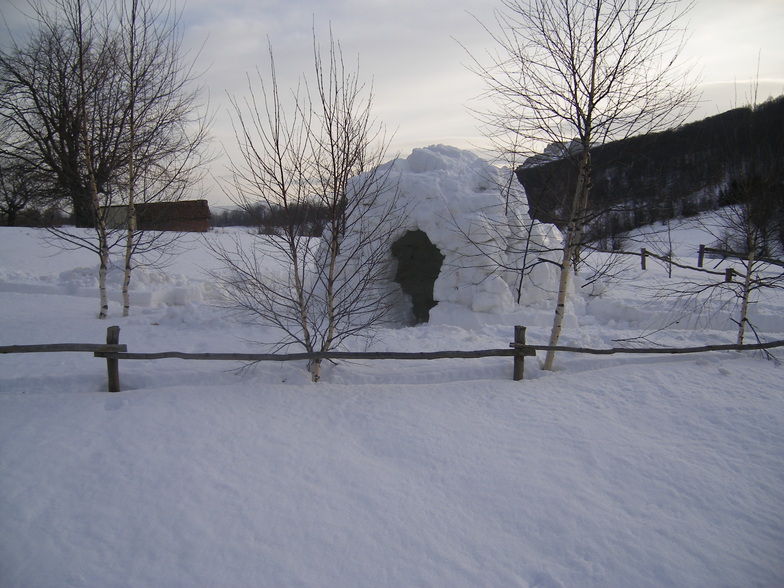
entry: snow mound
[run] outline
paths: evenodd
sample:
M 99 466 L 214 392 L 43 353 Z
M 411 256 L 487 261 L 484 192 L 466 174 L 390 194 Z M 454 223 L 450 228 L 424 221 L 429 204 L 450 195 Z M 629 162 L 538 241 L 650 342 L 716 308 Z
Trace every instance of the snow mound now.
M 384 164 L 389 180 L 383 198 L 397 198 L 397 209 L 405 211 L 406 222 L 392 233 L 392 245 L 410 232 L 422 231 L 444 258 L 433 286 L 433 301 L 437 304 L 430 312 L 430 322 L 449 322 L 453 305 L 479 313 L 501 313 L 513 311 L 517 305 L 540 301 L 552 295 L 557 288 L 557 277 L 552 264 L 539 264 L 523 277 L 521 270 L 524 264 L 533 265 L 537 258 L 554 258 L 554 252 L 560 248 L 561 235 L 553 225 L 545 225 L 529 218 L 526 195 L 511 169 L 494 166 L 472 152 L 442 145 L 416 149 L 407 157 Z M 394 275 L 398 262 L 390 252 L 390 275 Z M 363 182 L 364 177 L 360 176 L 353 181 Z M 384 210 L 382 205 L 372 210 Z

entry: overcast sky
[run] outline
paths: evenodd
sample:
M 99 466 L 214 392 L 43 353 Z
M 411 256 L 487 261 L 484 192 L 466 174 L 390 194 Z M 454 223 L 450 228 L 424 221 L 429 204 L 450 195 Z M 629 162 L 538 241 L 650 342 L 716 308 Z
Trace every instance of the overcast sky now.
M 213 132 L 217 153 L 223 145 L 231 150 L 234 141 L 229 121 L 227 94 L 241 98 L 247 95 L 246 73 L 268 65 L 268 39 L 275 54 L 280 86 L 290 87 L 300 73 L 312 71 L 312 29 L 314 21 L 318 38 L 326 43 L 329 27 L 342 46 L 345 59 L 352 63 L 358 58 L 361 76 L 374 84 L 375 115 L 394 135 L 390 150 L 407 155 L 412 148 L 441 143 L 472 149 L 486 145 L 469 108 L 482 90 L 482 82 L 464 66 L 469 59 L 463 46 L 476 56 L 492 41 L 474 17 L 490 24 L 497 0 L 187 0 L 182 6 L 185 46 L 202 49 L 197 62 L 210 95 L 210 105 L 215 114 Z M 784 94 L 784 2 L 780 0 L 698 0 L 689 18 L 691 37 L 685 54 L 701 72 L 703 103 L 695 119 L 721 112 L 749 101 L 750 81 L 760 79 L 760 99 Z M 26 0 L 0 0 L 6 21 L 17 27 L 18 16 L 12 5 L 23 6 Z M 213 166 L 213 175 L 224 175 L 225 157 L 218 158 Z M 224 200 L 210 185 L 207 196 L 216 203 Z

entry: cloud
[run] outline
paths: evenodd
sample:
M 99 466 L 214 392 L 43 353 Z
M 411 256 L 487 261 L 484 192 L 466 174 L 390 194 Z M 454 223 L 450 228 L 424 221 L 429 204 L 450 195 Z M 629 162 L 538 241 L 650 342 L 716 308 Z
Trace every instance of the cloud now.
M 395 133 L 391 149 L 405 153 L 414 147 L 444 142 L 468 149 L 485 143 L 467 106 L 483 91 L 482 81 L 462 65 L 470 59 L 461 45 L 477 57 L 494 44 L 477 19 L 492 25 L 494 8 L 501 8 L 501 0 L 282 0 L 189 0 L 181 6 L 184 44 L 192 56 L 198 54 L 197 70 L 205 72 L 201 80 L 209 90 L 211 106 L 215 112 L 214 137 L 231 151 L 234 140 L 230 122 L 228 95 L 241 100 L 249 94 L 247 75 L 268 71 L 268 42 L 272 44 L 281 89 L 295 86 L 301 75 L 313 69 L 313 28 L 321 45 L 327 44 L 330 29 L 341 45 L 348 66 L 353 67 L 358 58 L 361 78 L 374 84 L 376 117 Z M 784 19 L 784 4 L 779 0 L 745 0 L 740 6 L 736 0 L 699 0 L 690 16 L 691 37 L 684 56 L 692 59 L 702 71 L 703 106 L 695 116 L 715 114 L 742 102 L 750 80 L 756 79 L 759 64 L 760 98 L 783 93 L 784 43 L 779 29 Z M 0 31 L 0 46 L 7 47 L 10 32 L 26 29 L 20 9 L 2 11 L 9 28 Z M 213 173 L 222 174 L 227 161 L 225 157 L 216 160 Z M 213 186 L 207 188 L 210 195 L 219 193 Z
M 216 112 L 214 134 L 235 158 L 229 114 L 228 95 L 241 100 L 249 94 L 247 74 L 255 81 L 257 68 L 266 75 L 269 68 L 268 43 L 272 46 L 279 86 L 283 90 L 296 86 L 302 75 L 310 76 L 313 69 L 313 34 L 322 47 L 328 44 L 330 31 L 339 42 L 348 68 L 353 69 L 358 62 L 361 79 L 374 86 L 374 115 L 393 133 L 391 151 L 405 154 L 413 148 L 438 142 L 458 143 L 458 147 L 470 147 L 480 138 L 464 105 L 481 91 L 480 81 L 464 68 L 465 52 L 455 38 L 477 38 L 485 33 L 465 10 L 477 4 L 475 0 L 422 2 L 418 0 L 329 1 L 325 2 L 243 2 L 235 1 L 214 3 L 203 2 L 189 3 L 183 21 L 188 46 L 203 45 L 198 68 L 207 70 L 203 81 L 209 87 Z M 219 157 L 218 168 L 227 165 L 228 159 Z

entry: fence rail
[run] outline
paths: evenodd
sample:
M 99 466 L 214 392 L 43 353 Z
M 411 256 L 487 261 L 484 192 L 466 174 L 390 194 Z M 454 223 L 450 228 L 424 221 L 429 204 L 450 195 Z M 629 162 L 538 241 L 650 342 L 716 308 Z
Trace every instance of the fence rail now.
M 0 346 L 0 354 L 27 353 L 66 352 L 118 353 L 127 352 L 127 345 L 123 344 L 99 344 L 77 343 L 60 343 L 58 344 L 28 345 L 20 345 Z
M 296 361 L 300 360 L 325 359 L 418 360 L 430 360 L 452 358 L 479 358 L 499 356 L 504 357 L 511 357 L 515 355 L 515 348 L 495 349 L 460 351 L 415 352 L 341 352 L 337 351 L 305 353 L 277 354 L 229 353 L 192 353 L 173 351 L 146 353 L 123 352 L 96 350 L 96 357 L 114 358 L 120 360 L 152 360 L 172 358 L 188 360 L 247 361 L 253 362 L 262 361 Z
M 784 346 L 784 339 L 763 343 L 740 345 L 735 344 L 672 348 L 632 348 L 626 347 L 604 348 L 586 348 L 567 346 L 528 345 L 525 341 L 526 327 L 515 326 L 514 339 L 506 349 L 469 350 L 425 352 L 342 352 L 338 351 L 288 354 L 272 353 L 189 353 L 174 351 L 147 353 L 132 353 L 127 351 L 127 345 L 119 343 L 119 326 L 112 326 L 107 329 L 106 344 L 73 343 L 0 346 L 0 354 L 68 352 L 92 352 L 94 356 L 107 360 L 108 392 L 120 392 L 119 360 L 153 360 L 173 358 L 189 360 L 243 361 L 248 362 L 346 359 L 403 360 L 468 359 L 490 357 L 510 357 L 514 358 L 513 371 L 513 380 L 522 380 L 524 375 L 524 357 L 535 356 L 537 351 L 550 351 L 600 355 L 621 354 L 684 354 L 717 351 L 744 351 L 770 349 Z
M 528 345 L 524 347 L 538 351 L 570 352 L 599 355 L 620 354 L 685 354 L 715 351 L 745 351 L 769 349 L 784 346 L 784 340 L 779 340 L 764 343 L 739 345 L 735 344 L 712 345 L 691 347 L 669 348 L 630 348 L 626 347 L 616 348 L 584 348 L 568 346 L 548 346 Z

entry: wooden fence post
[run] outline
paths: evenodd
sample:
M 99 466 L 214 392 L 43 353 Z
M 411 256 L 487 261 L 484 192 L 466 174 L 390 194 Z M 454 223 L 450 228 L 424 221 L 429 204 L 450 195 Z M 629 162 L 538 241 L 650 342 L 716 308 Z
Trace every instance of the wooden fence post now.
M 109 392 L 120 392 L 119 365 L 119 359 L 107 357 L 108 389 Z M 119 340 L 120 326 L 111 326 L 107 328 L 106 343 L 110 345 L 114 345 L 119 344 Z
M 515 352 L 514 356 L 513 379 L 515 381 L 519 381 L 523 380 L 524 374 L 524 351 L 520 346 L 524 345 L 526 338 L 526 327 L 522 326 L 515 326 L 514 336 Z
M 701 244 L 699 248 L 698 259 L 698 268 L 702 268 L 704 260 L 705 252 L 705 245 Z
M 647 249 L 642 247 L 641 252 L 641 269 L 646 271 L 647 267 L 646 268 Z

